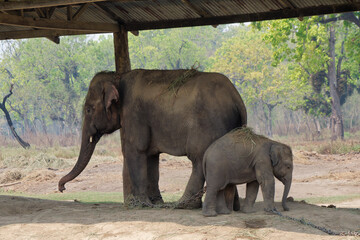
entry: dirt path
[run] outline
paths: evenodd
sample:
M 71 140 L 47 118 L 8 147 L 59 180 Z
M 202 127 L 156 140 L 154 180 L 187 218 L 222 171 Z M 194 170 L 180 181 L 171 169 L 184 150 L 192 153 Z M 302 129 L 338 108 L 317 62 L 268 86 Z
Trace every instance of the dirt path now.
M 283 218 L 276 215 L 268 214 L 262 211 L 262 196 L 260 195 L 256 204 L 256 212 L 251 214 L 236 213 L 210 218 L 203 217 L 200 210 L 148 209 L 127 209 L 118 204 L 85 204 L 74 202 L 60 202 L 18 197 L 0 196 L 0 239 L 192 239 L 313 239 L 360 239 L 354 236 L 332 236 L 299 222 Z M 303 198 L 360 194 L 360 154 L 338 155 L 331 156 L 305 152 L 295 152 L 294 180 L 290 195 L 296 199 Z M 289 202 L 290 211 L 282 214 L 338 232 L 346 231 L 360 231 L 360 198 L 334 203 L 330 202 L 322 205 L 335 204 L 337 208 L 328 208 L 297 202 Z M 74 181 L 67 184 L 67 191 L 72 192 L 85 191 L 122 192 L 122 180 L 121 175 L 122 167 L 121 160 L 99 163 L 93 163 Z M 162 193 L 179 194 L 183 191 L 191 171 L 191 163 L 185 159 L 162 155 L 160 163 L 160 186 Z M 20 184 L 7 187 L 5 189 L 34 193 L 52 193 L 56 191 L 58 179 L 70 170 L 41 170 L 42 177 L 29 178 Z M 280 182 L 276 182 L 276 200 L 280 201 L 283 188 Z M 240 195 L 244 197 L 244 186 L 239 186 Z M 276 209 L 281 210 L 280 202 Z

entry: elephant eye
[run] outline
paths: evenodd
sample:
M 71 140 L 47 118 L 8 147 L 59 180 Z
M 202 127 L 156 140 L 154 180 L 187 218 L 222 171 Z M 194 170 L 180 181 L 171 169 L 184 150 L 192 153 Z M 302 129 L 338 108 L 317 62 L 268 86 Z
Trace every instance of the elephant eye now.
M 93 107 L 89 106 L 88 106 L 85 108 L 86 114 L 90 114 L 92 111 Z

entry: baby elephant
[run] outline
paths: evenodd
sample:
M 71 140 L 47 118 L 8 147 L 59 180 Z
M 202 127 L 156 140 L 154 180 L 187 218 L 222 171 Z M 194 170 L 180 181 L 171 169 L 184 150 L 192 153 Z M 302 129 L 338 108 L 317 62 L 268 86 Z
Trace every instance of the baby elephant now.
M 211 144 L 205 153 L 203 163 L 203 169 L 206 181 L 207 187 L 205 199 L 202 210 L 204 216 L 215 216 L 218 214 L 229 214 L 232 208 L 236 184 L 240 184 L 247 183 L 245 203 L 242 209 L 245 213 L 251 211 L 258 193 L 259 185 L 261 185 L 265 207 L 264 211 L 269 211 L 276 210 L 274 204 L 275 181 L 274 176 L 278 179 L 285 185 L 282 200 L 282 206 L 285 211 L 289 210 L 286 205 L 286 201 L 290 188 L 292 180 L 293 162 L 293 155 L 290 147 L 281 143 L 271 140 L 263 136 L 255 134 L 250 128 L 239 128 L 228 133 Z

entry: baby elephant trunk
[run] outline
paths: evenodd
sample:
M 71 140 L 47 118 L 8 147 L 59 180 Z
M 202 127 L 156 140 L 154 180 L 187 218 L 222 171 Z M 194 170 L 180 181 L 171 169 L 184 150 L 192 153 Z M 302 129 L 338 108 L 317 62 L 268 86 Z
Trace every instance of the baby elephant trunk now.
M 284 211 L 288 211 L 289 209 L 286 203 L 287 199 L 290 189 L 292 181 L 292 176 L 290 175 L 291 176 L 286 176 L 282 182 L 283 182 L 284 186 L 284 190 L 282 200 L 282 204 Z

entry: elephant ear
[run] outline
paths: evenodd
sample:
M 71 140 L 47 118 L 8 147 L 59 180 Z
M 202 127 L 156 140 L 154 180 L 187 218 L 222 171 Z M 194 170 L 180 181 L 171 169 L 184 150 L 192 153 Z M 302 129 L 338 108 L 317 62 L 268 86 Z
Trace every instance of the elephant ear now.
M 112 103 L 117 102 L 118 102 L 119 99 L 119 95 L 118 91 L 115 86 L 111 83 L 106 83 L 104 86 L 104 101 L 107 115 L 110 120 L 111 116 L 111 110 L 110 108 Z
M 277 144 L 273 144 L 270 149 L 270 157 L 272 164 L 273 167 L 277 165 L 281 159 L 281 148 L 282 148 L 281 146 Z

